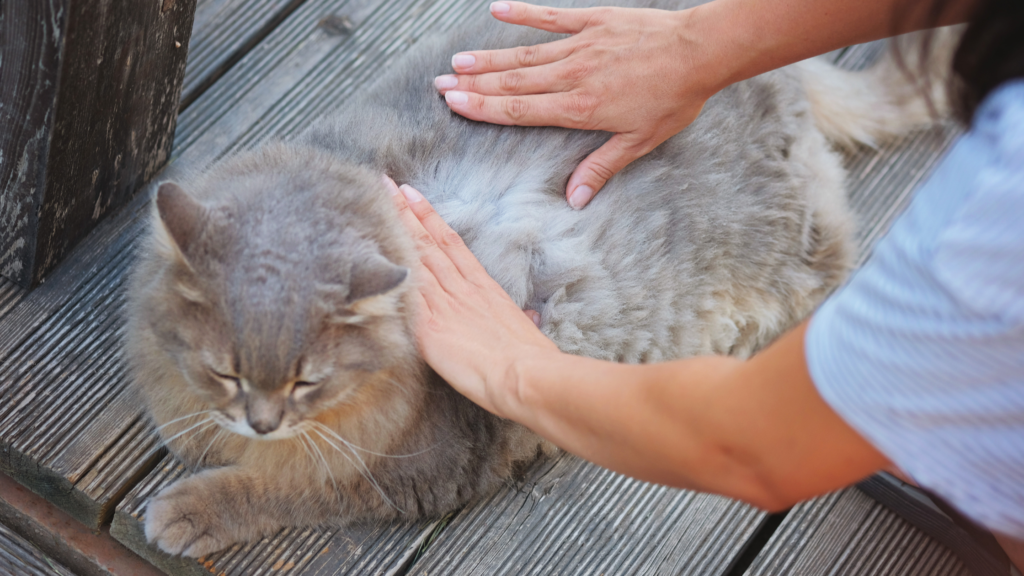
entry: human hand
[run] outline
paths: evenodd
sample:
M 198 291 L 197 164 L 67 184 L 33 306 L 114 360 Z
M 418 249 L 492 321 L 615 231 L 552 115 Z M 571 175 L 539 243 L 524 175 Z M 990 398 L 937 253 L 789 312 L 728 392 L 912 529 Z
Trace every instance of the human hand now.
M 573 36 L 541 45 L 502 50 L 462 52 L 452 58 L 453 67 L 458 74 L 438 76 L 434 83 L 454 112 L 474 120 L 507 125 L 536 126 L 548 125 L 612 132 L 614 136 L 579 165 L 569 179 L 566 194 L 572 208 L 582 209 L 613 175 L 689 125 L 697 117 L 707 99 L 721 87 L 726 73 L 720 67 L 699 65 L 707 56 L 690 20 L 691 11 L 671 12 L 658 10 L 614 8 L 558 9 L 502 0 L 491 4 L 491 13 L 501 21 Z
M 415 242 L 420 258 L 412 273 L 417 283 L 415 329 L 418 346 L 425 360 L 458 391 L 490 412 L 507 417 L 518 393 L 515 366 L 517 360 L 549 353 L 560 353 L 554 343 L 538 330 L 536 312 L 521 310 L 490 276 L 455 231 L 448 226 L 418 191 L 405 184 L 399 189 L 391 179 L 384 178 L 403 222 Z

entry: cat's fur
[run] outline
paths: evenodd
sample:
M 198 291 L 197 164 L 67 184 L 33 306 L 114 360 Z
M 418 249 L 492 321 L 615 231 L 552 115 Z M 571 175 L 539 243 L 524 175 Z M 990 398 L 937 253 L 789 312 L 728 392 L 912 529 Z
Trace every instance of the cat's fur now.
M 712 98 L 692 126 L 625 169 L 581 212 L 569 209 L 563 195 L 567 177 L 582 158 L 609 135 L 552 128 L 502 127 L 470 122 L 449 112 L 431 82 L 457 50 L 535 44 L 551 35 L 489 22 L 460 37 L 426 42 L 333 118 L 322 120 L 292 142 L 267 144 L 218 163 L 189 182 L 162 184 L 156 199 L 152 231 L 130 281 L 126 347 L 135 386 L 172 451 L 188 464 L 205 469 L 171 486 L 148 504 L 146 536 L 168 552 L 195 556 L 274 533 L 283 526 L 337 524 L 356 519 L 443 514 L 488 493 L 553 447 L 519 425 L 493 417 L 453 391 L 418 358 L 409 324 L 412 248 L 380 178 L 385 173 L 422 191 L 518 304 L 541 312 L 542 330 L 566 352 L 623 362 L 649 362 L 712 352 L 746 357 L 804 316 L 847 275 L 853 250 L 840 161 L 815 122 L 815 113 L 832 117 L 866 103 L 843 100 L 847 88 L 871 79 L 822 67 L 810 87 L 813 98 L 828 101 L 812 111 L 801 68 L 791 67 L 734 85 Z M 849 135 L 858 124 L 847 118 L 829 127 L 834 138 Z M 868 137 L 919 121 L 902 116 L 900 126 L 882 123 Z M 881 85 L 873 84 L 876 109 L 887 100 Z

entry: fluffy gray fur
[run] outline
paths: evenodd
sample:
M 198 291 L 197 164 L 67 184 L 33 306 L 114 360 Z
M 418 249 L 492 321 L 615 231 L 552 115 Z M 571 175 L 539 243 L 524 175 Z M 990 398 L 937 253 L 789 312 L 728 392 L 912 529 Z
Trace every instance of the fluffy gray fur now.
M 357 519 L 440 515 L 488 493 L 553 447 L 526 429 L 480 410 L 445 385 L 417 356 L 410 325 L 408 268 L 415 253 L 380 180 L 385 173 L 422 191 L 518 304 L 541 312 L 542 330 L 567 352 L 622 362 L 649 362 L 715 352 L 746 357 L 803 317 L 845 277 L 850 264 L 852 223 L 844 198 L 841 162 L 816 124 L 864 101 L 843 103 L 847 88 L 871 78 L 817 68 L 829 81 L 806 86 L 801 68 L 784 69 L 734 85 L 710 99 L 696 123 L 614 177 L 584 211 L 571 210 L 562 193 L 574 165 L 607 139 L 608 134 L 551 128 L 498 127 L 469 121 L 451 113 L 431 86 L 434 75 L 449 72 L 447 61 L 457 50 L 536 44 L 552 35 L 486 21 L 458 37 L 427 40 L 337 114 L 316 124 L 292 142 L 268 144 L 216 164 L 190 181 L 162 185 L 154 205 L 153 231 L 131 279 L 127 347 L 134 383 L 165 440 L 181 459 L 202 470 L 157 495 L 146 511 L 146 535 L 166 551 L 195 556 L 274 533 L 283 526 L 338 524 Z M 833 138 L 852 131 L 849 118 L 830 123 Z M 807 90 L 823 105 L 812 111 Z M 870 98 L 884 99 L 878 85 Z

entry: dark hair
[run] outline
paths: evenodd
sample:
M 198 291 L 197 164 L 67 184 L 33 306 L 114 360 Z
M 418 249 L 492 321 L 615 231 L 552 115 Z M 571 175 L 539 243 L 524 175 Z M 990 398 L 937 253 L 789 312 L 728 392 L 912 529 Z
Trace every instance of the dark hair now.
M 1024 0 L 976 0 L 968 17 L 968 24 L 953 58 L 952 65 L 953 72 L 948 89 L 950 103 L 957 117 L 966 124 L 970 123 L 977 108 L 989 93 L 1001 84 L 1011 79 L 1024 77 Z M 952 0 L 934 0 L 925 12 L 921 13 L 921 2 L 903 2 L 897 9 L 894 21 L 896 28 L 901 28 L 916 16 L 922 19 L 923 27 L 933 27 L 943 21 L 943 17 L 951 8 Z M 921 46 L 922 53 L 928 50 L 930 42 L 926 39 Z

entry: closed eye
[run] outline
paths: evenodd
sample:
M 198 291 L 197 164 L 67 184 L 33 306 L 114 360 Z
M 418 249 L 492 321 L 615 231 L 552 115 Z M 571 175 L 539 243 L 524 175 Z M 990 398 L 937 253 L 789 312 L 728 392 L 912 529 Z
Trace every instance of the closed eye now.
M 211 374 L 218 380 L 225 384 L 225 385 L 230 384 L 234 385 L 237 388 L 241 388 L 241 382 L 240 377 L 223 374 L 215 371 L 211 371 Z
M 306 396 L 309 393 L 313 392 L 319 386 L 319 382 L 298 380 L 293 383 L 291 394 L 296 400 L 300 400 Z

